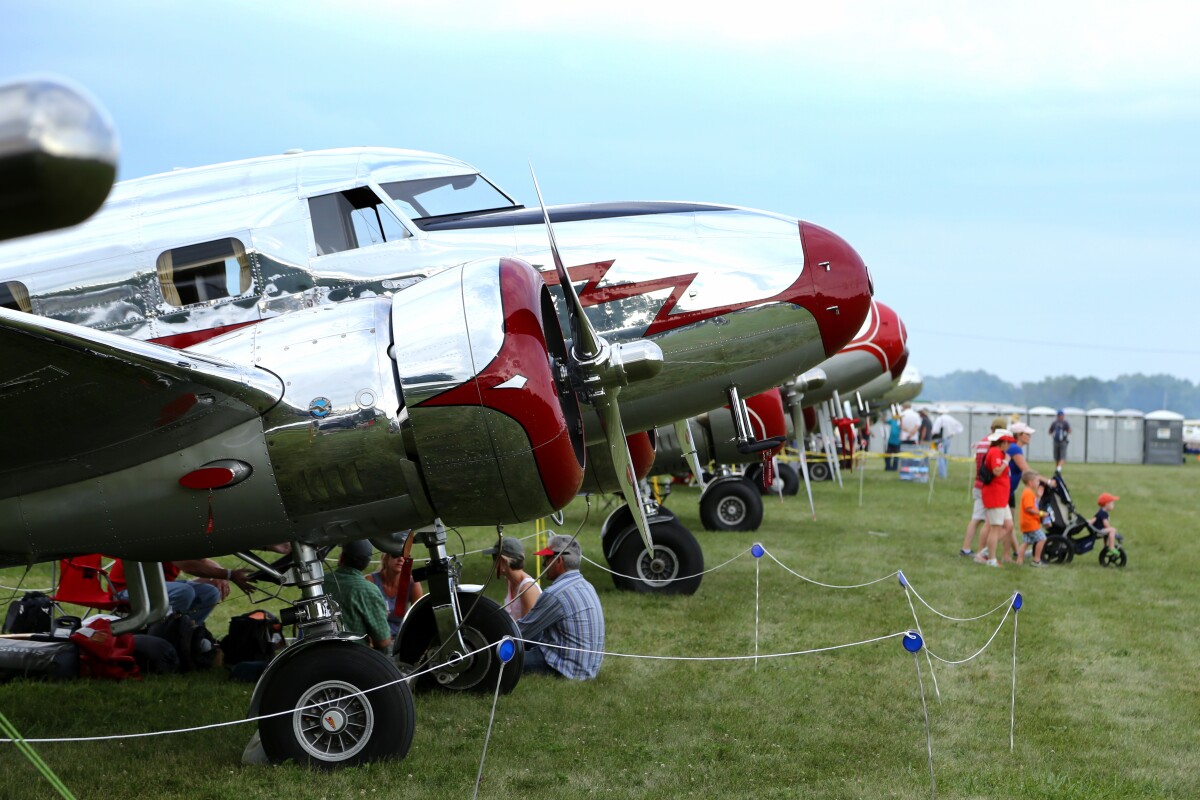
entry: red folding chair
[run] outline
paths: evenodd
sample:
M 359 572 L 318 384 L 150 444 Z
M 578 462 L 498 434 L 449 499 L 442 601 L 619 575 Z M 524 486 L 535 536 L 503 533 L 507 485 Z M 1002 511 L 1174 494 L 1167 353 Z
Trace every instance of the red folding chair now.
M 55 593 L 50 598 L 57 603 L 64 603 L 81 606 L 91 610 L 115 612 L 129 612 L 129 601 L 114 598 L 107 571 L 101 565 L 102 554 L 91 554 L 60 560 L 60 578 Z

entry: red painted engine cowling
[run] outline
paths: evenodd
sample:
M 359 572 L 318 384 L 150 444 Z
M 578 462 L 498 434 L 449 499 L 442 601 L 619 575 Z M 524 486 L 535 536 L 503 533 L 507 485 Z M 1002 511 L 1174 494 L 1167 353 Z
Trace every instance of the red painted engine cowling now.
M 563 361 L 566 351 L 549 292 L 538 272 L 525 261 L 507 258 L 488 264 L 469 264 L 462 267 L 461 286 L 438 275 L 441 299 L 458 296 L 458 305 L 445 321 L 451 330 L 441 332 L 440 352 L 425 347 L 422 364 L 416 365 L 396 356 L 419 462 L 431 502 L 440 517 L 455 524 L 493 524 L 534 519 L 566 506 L 576 495 L 582 483 L 584 452 L 578 404 L 565 378 L 553 365 Z M 457 367 L 476 372 L 454 387 L 438 390 Z

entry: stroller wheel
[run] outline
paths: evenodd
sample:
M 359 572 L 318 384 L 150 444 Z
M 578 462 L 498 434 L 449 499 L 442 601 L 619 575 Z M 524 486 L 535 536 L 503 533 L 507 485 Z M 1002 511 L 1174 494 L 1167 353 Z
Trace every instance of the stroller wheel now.
M 1109 554 L 1108 549 L 1103 546 L 1099 548 L 1099 562 L 1102 567 L 1114 566 L 1119 567 L 1125 567 L 1127 560 L 1127 555 L 1123 548 L 1118 545 L 1116 555 Z
M 1043 546 L 1042 561 L 1052 564 L 1060 564 L 1069 563 L 1073 558 L 1074 552 L 1070 542 L 1064 535 L 1053 535 L 1047 537 Z

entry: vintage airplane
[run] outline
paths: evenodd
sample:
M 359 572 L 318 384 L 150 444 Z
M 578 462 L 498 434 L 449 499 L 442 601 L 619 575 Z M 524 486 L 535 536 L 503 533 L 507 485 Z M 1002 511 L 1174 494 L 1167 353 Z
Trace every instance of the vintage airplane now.
M 280 155 L 175 172 L 119 183 L 101 212 L 78 228 L 0 244 L 0 403 L 8 403 L 5 456 L 0 457 L 0 565 L 14 565 L 100 551 L 124 558 L 135 612 L 118 629 L 130 629 L 166 611 L 159 561 L 237 553 L 271 573 L 273 568 L 245 550 L 284 540 L 292 542 L 293 564 L 273 574 L 301 590 L 288 616 L 304 630 L 303 639 L 273 660 L 254 692 L 250 713 L 288 712 L 259 723 L 266 756 L 331 766 L 405 755 L 413 732 L 412 700 L 405 682 L 360 695 L 401 675 L 394 661 L 351 642 L 323 590 L 318 547 L 368 537 L 381 549 L 399 553 L 410 536 L 430 552 L 428 597 L 410 610 L 396 645 L 397 659 L 415 668 L 436 667 L 436 683 L 454 689 L 491 689 L 501 666 L 492 644 L 516 629 L 493 601 L 457 585 L 458 562 L 447 555 L 445 525 L 499 525 L 539 518 L 565 506 L 580 490 L 586 456 L 609 464 L 628 499 L 635 496 L 625 432 L 649 429 L 765 389 L 836 352 L 853 337 L 870 305 L 871 281 L 859 255 L 835 233 L 793 218 L 735 207 L 692 203 L 608 203 L 524 209 L 465 162 L 434 154 L 378 147 Z M 512 689 L 520 670 L 508 666 L 505 689 Z
M 852 341 L 817 367 L 787 382 L 783 387 L 746 399 L 753 427 L 761 440 L 790 435 L 802 441 L 812 425 L 805 422 L 805 411 L 812 413 L 827 446 L 835 440 L 833 419 L 842 415 L 840 393 L 848 394 L 882 374 L 888 376 L 905 356 L 907 336 L 902 319 L 886 304 L 872 300 L 871 309 Z M 700 517 L 707 530 L 755 530 L 761 522 L 763 510 L 759 489 L 763 468 L 759 456 L 740 452 L 734 445 L 737 439 L 737 415 L 720 409 L 689 420 L 691 447 L 682 445 L 676 430 L 664 430 L 658 438 L 654 473 L 678 474 L 696 470 L 684 457 L 684 451 L 694 449 L 700 464 L 714 463 L 723 467 L 714 479 L 705 483 L 700 502 Z M 832 476 L 831 467 L 838 457 L 827 447 L 827 461 L 809 464 L 801 447 L 801 468 L 798 473 L 785 463 L 777 465 L 783 492 L 793 494 L 801 478 L 821 480 Z M 628 522 L 614 511 L 618 525 L 604 528 L 621 528 L 628 533 Z M 747 468 L 740 475 L 727 467 L 745 464 Z M 836 405 L 837 414 L 828 410 Z

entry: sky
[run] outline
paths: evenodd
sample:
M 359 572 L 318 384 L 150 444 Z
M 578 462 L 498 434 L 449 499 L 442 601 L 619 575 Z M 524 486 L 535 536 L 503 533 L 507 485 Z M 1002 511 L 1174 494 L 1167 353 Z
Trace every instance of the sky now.
M 908 326 L 911 364 L 928 376 L 982 368 L 1014 383 L 1067 374 L 1105 379 L 1142 371 L 1200 380 L 1200 343 L 1195 334 L 1200 282 L 1200 4 L 1177 2 L 907 2 L 702 4 L 677 2 L 364 2 L 55 2 L 8 0 L 0 17 L 0 79 L 54 75 L 84 86 L 110 112 L 121 141 L 120 178 L 301 149 L 372 145 L 431 150 L 468 161 L 521 202 L 536 203 L 528 169 L 532 162 L 549 203 L 630 200 L 688 200 L 735 204 L 789 214 L 834 230 L 853 244 L 873 271 L 877 298 L 895 309 Z

